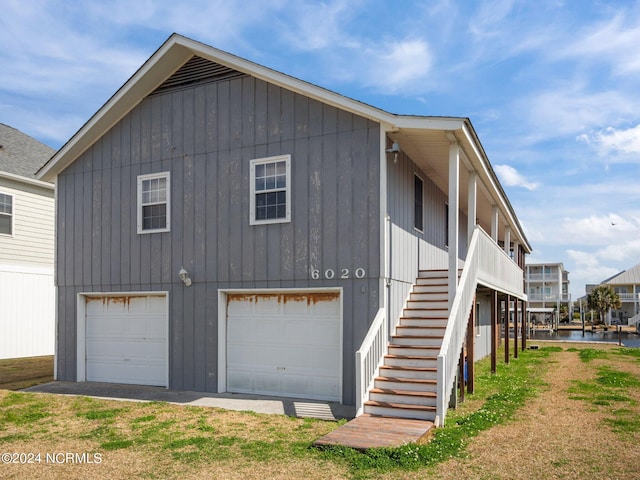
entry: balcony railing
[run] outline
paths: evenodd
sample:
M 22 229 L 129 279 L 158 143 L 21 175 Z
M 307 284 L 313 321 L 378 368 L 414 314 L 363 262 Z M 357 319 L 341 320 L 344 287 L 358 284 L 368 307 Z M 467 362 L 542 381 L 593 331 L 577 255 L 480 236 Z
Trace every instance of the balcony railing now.
M 546 302 L 553 303 L 557 302 L 566 303 L 571 301 L 571 294 L 558 294 L 550 295 L 530 293 L 528 295 L 528 300 L 531 304 L 531 302 Z
M 553 282 L 558 283 L 558 273 L 553 274 L 549 273 L 530 273 L 525 275 L 525 280 L 528 282 Z
M 623 302 L 636 302 L 640 301 L 640 294 L 638 293 L 618 293 L 619 299 Z

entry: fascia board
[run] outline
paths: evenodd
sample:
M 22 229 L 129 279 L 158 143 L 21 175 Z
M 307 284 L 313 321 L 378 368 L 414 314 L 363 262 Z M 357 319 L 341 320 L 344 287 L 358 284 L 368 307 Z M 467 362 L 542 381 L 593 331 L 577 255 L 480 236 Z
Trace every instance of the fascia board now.
M 153 54 L 150 58 L 80 129 L 37 173 L 39 179 L 45 181 L 53 181 L 58 173 L 74 161 L 99 138 L 121 119 L 169 76 L 173 73 L 194 54 L 178 43 L 175 34 Z
M 532 249 L 516 216 L 512 206 L 509 201 L 502 187 L 481 146 L 477 137 L 468 123 L 466 121 L 461 130 L 467 142 L 471 147 L 473 151 L 473 155 L 470 160 L 475 166 L 486 183 L 491 189 L 491 196 L 499 207 L 503 215 L 508 219 L 508 223 L 517 229 L 517 236 L 522 242 L 524 246 L 530 253 Z
M 0 178 L 4 178 L 10 180 L 21 183 L 26 184 L 32 185 L 51 190 L 54 190 L 55 186 L 53 183 L 51 183 L 19 175 L 6 172 L 0 172 Z
M 376 121 L 383 123 L 393 124 L 396 116 L 372 106 L 344 96 L 337 93 L 258 64 L 253 62 L 185 37 L 178 36 L 178 42 L 199 56 L 208 60 L 219 63 L 267 82 L 318 100 L 322 102 Z

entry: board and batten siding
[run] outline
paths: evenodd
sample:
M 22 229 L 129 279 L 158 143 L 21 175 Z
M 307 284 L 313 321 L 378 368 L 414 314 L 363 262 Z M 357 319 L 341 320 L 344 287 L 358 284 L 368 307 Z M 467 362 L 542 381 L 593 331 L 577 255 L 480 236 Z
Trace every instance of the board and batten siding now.
M 40 186 L 0 177 L 0 193 L 12 195 L 13 199 L 13 232 L 12 236 L 0 234 L 0 264 L 15 265 L 26 265 L 53 268 L 54 260 L 54 191 Z
M 379 307 L 380 210 L 379 199 L 379 124 L 248 76 L 169 91 L 147 97 L 58 177 L 58 213 L 57 282 L 59 286 L 59 338 L 65 338 L 59 350 L 58 379 L 75 379 L 75 350 L 76 294 L 87 291 L 168 291 L 170 308 L 170 388 L 217 391 L 217 289 L 249 289 L 343 287 L 344 386 L 353 385 L 354 353 Z M 291 154 L 292 222 L 253 226 L 249 224 L 249 160 L 284 154 Z M 171 232 L 137 235 L 136 222 L 136 176 L 158 172 L 171 172 Z M 194 285 L 186 289 L 176 274 L 182 265 L 189 273 Z M 343 401 L 353 403 L 354 390 L 347 386 Z M 364 279 L 353 276 L 358 267 L 366 272 Z M 339 279 L 341 269 L 349 269 L 349 278 Z M 327 268 L 335 272 L 335 279 L 325 279 Z M 311 279 L 311 269 L 320 272 L 319 279 Z

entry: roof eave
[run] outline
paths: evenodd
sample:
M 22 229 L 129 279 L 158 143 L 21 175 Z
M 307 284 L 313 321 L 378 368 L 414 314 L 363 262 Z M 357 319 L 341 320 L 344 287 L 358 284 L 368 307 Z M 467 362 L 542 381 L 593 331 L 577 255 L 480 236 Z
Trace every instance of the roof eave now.
M 4 178 L 13 181 L 36 186 L 54 191 L 55 185 L 49 182 L 39 180 L 32 178 L 10 173 L 8 172 L 0 171 L 0 178 Z

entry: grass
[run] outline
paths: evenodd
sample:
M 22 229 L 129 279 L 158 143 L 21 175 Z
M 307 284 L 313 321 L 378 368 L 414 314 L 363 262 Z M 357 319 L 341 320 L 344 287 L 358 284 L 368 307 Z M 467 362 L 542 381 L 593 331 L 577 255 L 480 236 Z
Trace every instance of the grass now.
M 427 478 L 436 475 L 436 469 L 451 462 L 469 462 L 469 448 L 479 437 L 496 428 L 517 429 L 520 421 L 518 415 L 534 398 L 545 395 L 548 389 L 545 377 L 550 367 L 559 363 L 568 355 L 577 355 L 592 375 L 572 382 L 562 401 L 593 412 L 590 421 L 609 431 L 631 450 L 638 443 L 640 384 L 637 350 L 625 348 L 602 350 L 597 348 L 569 349 L 544 347 L 523 352 L 508 364 L 499 363 L 497 376 L 491 374 L 488 359 L 477 363 L 475 390 L 458 409 L 449 411 L 446 426 L 435 431 L 429 443 L 408 444 L 398 448 L 372 449 L 363 453 L 352 449 L 336 447 L 320 450 L 311 447 L 313 441 L 344 423 L 198 407 L 187 407 L 159 402 L 139 403 L 0 390 L 0 451 L 62 451 L 100 453 L 105 461 L 100 465 L 77 465 L 46 470 L 44 466 L 0 465 L 2 476 L 21 478 L 89 478 L 93 477 L 132 478 L 199 478 L 204 475 L 219 478 Z M 540 469 L 536 476 L 553 477 L 556 470 L 570 468 L 571 456 L 551 453 L 548 458 L 539 457 Z M 586 461 L 594 464 L 592 478 L 602 478 L 602 452 L 596 441 L 593 446 L 580 445 L 581 450 L 592 448 Z M 483 464 L 471 465 L 478 478 L 510 478 L 511 471 L 482 473 Z
M 13 359 L 4 359 L 0 360 L 0 389 L 11 390 L 20 390 L 41 383 L 53 381 L 53 356 L 42 356 L 40 357 L 32 357 Z
M 575 382 L 568 391 L 573 395 L 569 398 L 589 403 L 594 411 L 598 411 L 604 418 L 604 423 L 610 427 L 615 433 L 631 438 L 640 430 L 640 417 L 637 410 L 632 408 L 638 406 L 639 402 L 631 393 L 640 391 L 640 376 L 620 369 L 621 363 L 616 362 L 599 365 L 595 368 L 595 378 L 588 382 Z M 582 361 L 588 363 L 595 359 L 604 360 L 618 359 L 626 357 L 637 363 L 640 358 L 640 349 L 622 348 L 606 351 L 589 348 L 579 350 L 579 355 Z
M 446 427 L 437 430 L 429 443 L 421 444 L 408 444 L 398 448 L 387 448 L 371 449 L 362 453 L 351 449 L 340 447 L 326 447 L 326 458 L 341 459 L 346 462 L 354 478 L 368 478 L 380 473 L 407 469 L 414 470 L 435 465 L 448 459 L 463 455 L 469 441 L 483 431 L 510 420 L 517 409 L 523 406 L 526 400 L 537 393 L 543 385 L 540 379 L 542 372 L 543 360 L 548 358 L 549 354 L 562 349 L 557 347 L 549 347 L 522 352 L 520 360 L 513 360 L 509 365 L 499 364 L 497 375 L 491 375 L 489 360 L 478 362 L 474 397 L 481 399 L 457 411 L 449 411 Z

